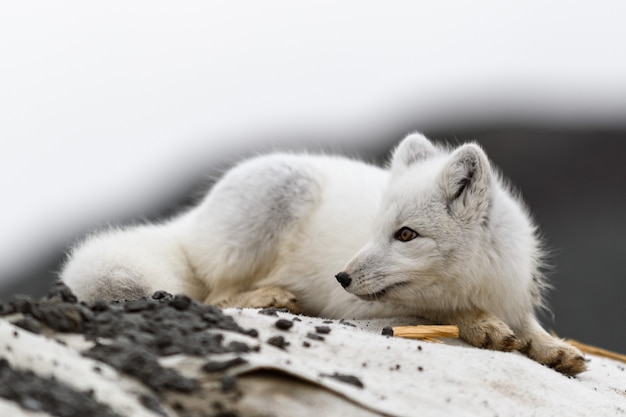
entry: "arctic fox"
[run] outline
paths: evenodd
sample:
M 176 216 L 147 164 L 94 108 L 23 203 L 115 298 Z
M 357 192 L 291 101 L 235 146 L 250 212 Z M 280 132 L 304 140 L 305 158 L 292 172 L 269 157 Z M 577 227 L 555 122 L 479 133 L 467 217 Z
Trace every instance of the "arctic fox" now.
M 278 153 L 253 158 L 229 170 L 198 206 L 162 224 L 149 224 L 95 233 L 73 248 L 60 276 L 82 300 L 138 298 L 160 290 L 186 294 L 203 302 L 232 307 L 283 306 L 308 315 L 332 318 L 365 318 L 416 315 L 441 324 L 458 324 L 461 337 L 473 346 L 506 351 L 519 349 L 535 360 L 570 376 L 585 370 L 585 360 L 578 349 L 548 334 L 537 321 L 534 309 L 542 305 L 542 291 L 546 285 L 541 272 L 543 253 L 535 228 L 525 207 L 492 167 L 483 150 L 475 144 L 466 144 L 453 149 L 435 145 L 417 132 L 406 137 L 393 152 L 388 170 L 342 157 Z

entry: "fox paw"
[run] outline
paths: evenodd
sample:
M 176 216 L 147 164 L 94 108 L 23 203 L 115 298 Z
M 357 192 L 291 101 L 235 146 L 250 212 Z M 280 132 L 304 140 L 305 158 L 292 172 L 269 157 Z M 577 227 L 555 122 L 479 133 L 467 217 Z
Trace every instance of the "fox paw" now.
M 231 307 L 250 308 L 266 308 L 270 307 L 279 308 L 286 308 L 291 312 L 295 314 L 302 313 L 296 297 L 290 292 L 280 287 L 274 286 L 269 286 L 236 295 L 215 304 L 221 308 Z
M 550 336 L 537 340 L 530 340 L 522 350 L 532 359 L 538 362 L 566 375 L 573 376 L 586 370 L 587 368 L 585 358 L 580 350 L 568 343 L 555 337 Z
M 486 349 L 501 351 L 513 351 L 519 349 L 521 344 L 520 341 L 509 327 L 495 316 L 488 313 L 484 313 L 464 323 L 459 325 L 460 337 L 473 346 Z

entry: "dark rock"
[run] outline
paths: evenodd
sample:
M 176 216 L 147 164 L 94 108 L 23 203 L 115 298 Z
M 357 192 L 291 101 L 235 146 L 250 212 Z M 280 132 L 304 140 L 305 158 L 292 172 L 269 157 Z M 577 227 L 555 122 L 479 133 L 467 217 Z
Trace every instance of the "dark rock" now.
M 246 353 L 250 352 L 252 350 L 247 344 L 242 342 L 233 341 L 228 344 L 227 349 L 229 352 Z
M 0 303 L 0 316 L 4 316 L 16 313 L 16 310 L 14 305 L 10 303 Z
M 170 305 L 179 310 L 184 310 L 188 309 L 191 305 L 192 304 L 192 300 L 187 296 L 178 294 L 174 296 L 173 300 L 170 301 Z
M 283 336 L 273 336 L 268 339 L 267 342 L 269 344 L 284 350 L 286 350 L 286 347 L 290 344 L 289 342 L 285 340 Z
M 269 308 L 265 308 L 258 311 L 258 314 L 261 314 L 271 316 L 278 316 L 276 308 L 271 307 Z
M 331 332 L 331 328 L 327 326 L 316 326 L 315 329 L 317 333 L 322 334 L 328 334 Z
M 281 330 L 287 330 L 291 328 L 294 324 L 291 320 L 281 319 L 280 319 L 275 322 L 275 327 Z
M 13 307 L 13 311 L 25 314 L 29 314 L 32 312 L 32 308 L 34 301 L 30 296 L 19 294 L 15 294 L 9 302 Z
M 381 334 L 385 336 L 393 336 L 394 334 L 393 328 L 391 326 L 387 326 L 382 329 L 382 333 Z
M 172 299 L 173 297 L 173 295 L 165 291 L 164 291 L 160 290 L 162 291 L 157 291 L 152 295 L 152 299 L 157 300 L 164 300 L 168 301 Z
M 40 322 L 30 316 L 24 316 L 23 318 L 13 323 L 17 326 L 33 333 L 39 334 L 42 329 Z
M 60 280 L 56 280 L 51 286 L 46 297 L 48 300 L 59 299 L 64 302 L 73 303 L 77 303 L 77 298 L 67 286 Z
M 324 337 L 314 333 L 307 333 L 306 337 L 312 340 L 320 341 L 324 341 L 325 339 Z
M 257 338 L 259 334 L 257 330 L 255 329 L 247 329 L 249 330 L 245 330 L 243 333 L 251 337 Z

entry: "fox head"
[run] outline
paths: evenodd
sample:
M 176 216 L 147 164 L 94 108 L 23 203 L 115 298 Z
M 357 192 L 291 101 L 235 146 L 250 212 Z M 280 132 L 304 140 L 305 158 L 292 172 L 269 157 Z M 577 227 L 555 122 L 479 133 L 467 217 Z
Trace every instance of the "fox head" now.
M 335 277 L 347 291 L 365 300 L 391 301 L 409 304 L 428 303 L 445 298 L 448 306 L 450 302 L 447 292 L 453 291 L 460 296 L 473 285 L 472 270 L 475 266 L 477 254 L 485 244 L 485 227 L 488 222 L 494 190 L 494 179 L 488 158 L 480 147 L 474 144 L 465 144 L 451 151 L 435 146 L 421 134 L 413 134 L 405 138 L 394 151 L 391 162 L 389 184 L 383 197 L 372 235 L 368 242 L 348 263 L 343 271 Z

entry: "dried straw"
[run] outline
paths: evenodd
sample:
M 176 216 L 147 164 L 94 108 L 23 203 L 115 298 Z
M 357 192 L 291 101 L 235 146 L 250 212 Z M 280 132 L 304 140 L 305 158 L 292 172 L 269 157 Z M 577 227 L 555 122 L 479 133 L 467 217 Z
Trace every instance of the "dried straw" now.
M 566 341 L 576 347 L 584 353 L 592 354 L 598 356 L 604 357 L 612 359 L 626 363 L 626 355 L 618 353 L 601 348 L 595 346 L 589 345 L 570 339 L 566 339 Z
M 416 339 L 421 339 L 429 341 L 432 341 L 437 338 L 459 338 L 459 330 L 457 325 L 419 325 L 417 326 L 398 326 L 392 328 L 392 336 L 397 337 Z

